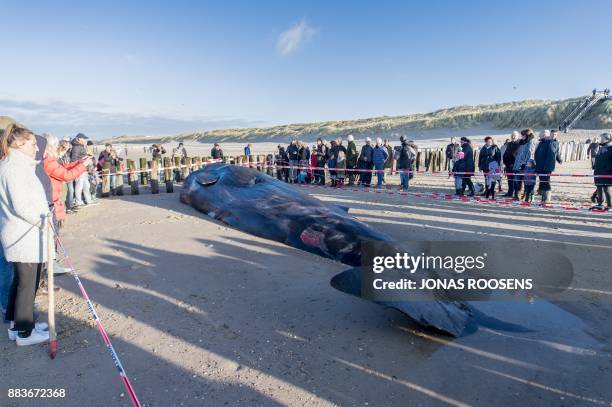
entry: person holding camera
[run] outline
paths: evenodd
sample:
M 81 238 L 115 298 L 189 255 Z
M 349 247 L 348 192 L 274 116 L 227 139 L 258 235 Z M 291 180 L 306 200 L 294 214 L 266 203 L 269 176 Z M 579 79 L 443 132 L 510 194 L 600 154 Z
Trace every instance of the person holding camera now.
M 75 181 L 74 195 L 75 207 L 83 207 L 92 203 L 93 199 L 90 190 L 89 175 L 86 171 L 78 177 Z M 70 154 L 70 159 L 71 163 L 81 161 L 88 156 L 86 145 L 89 138 L 82 133 L 78 133 L 72 141 L 72 148 Z

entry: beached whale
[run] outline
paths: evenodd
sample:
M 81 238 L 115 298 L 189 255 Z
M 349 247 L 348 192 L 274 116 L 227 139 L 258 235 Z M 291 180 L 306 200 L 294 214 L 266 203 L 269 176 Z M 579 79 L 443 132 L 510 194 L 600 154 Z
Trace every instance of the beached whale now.
M 219 163 L 210 165 L 189 175 L 185 181 L 180 197 L 181 201 L 192 206 L 202 212 L 235 228 L 248 233 L 278 242 L 350 265 L 357 266 L 361 264 L 361 240 L 391 240 L 388 236 L 373 229 L 349 215 L 346 208 L 325 203 L 302 192 L 297 188 L 250 168 Z
M 361 242 L 366 241 L 392 241 L 390 237 L 373 229 L 348 214 L 347 209 L 323 202 L 302 192 L 297 188 L 250 168 L 218 163 L 210 165 L 189 175 L 185 181 L 180 200 L 213 218 L 244 232 L 275 241 L 356 267 L 361 265 Z M 432 296 L 431 301 L 422 301 L 383 303 L 405 313 L 421 325 L 434 327 L 457 337 L 463 332 L 472 315 L 470 308 L 461 303 L 437 299 Z M 357 294 L 347 287 L 347 276 L 351 281 L 354 274 L 349 273 L 339 277 L 346 284 L 338 284 L 338 278 L 332 279 L 332 285 L 342 291 Z

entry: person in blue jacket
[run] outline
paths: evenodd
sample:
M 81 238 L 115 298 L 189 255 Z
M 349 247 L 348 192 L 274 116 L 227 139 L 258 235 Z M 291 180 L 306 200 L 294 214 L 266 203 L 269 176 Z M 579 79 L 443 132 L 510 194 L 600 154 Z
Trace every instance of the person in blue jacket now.
M 373 151 L 373 161 L 376 172 L 377 178 L 377 186 L 378 188 L 382 187 L 384 176 L 384 166 L 387 159 L 389 155 L 387 150 L 383 143 L 382 138 L 376 138 L 376 145 Z

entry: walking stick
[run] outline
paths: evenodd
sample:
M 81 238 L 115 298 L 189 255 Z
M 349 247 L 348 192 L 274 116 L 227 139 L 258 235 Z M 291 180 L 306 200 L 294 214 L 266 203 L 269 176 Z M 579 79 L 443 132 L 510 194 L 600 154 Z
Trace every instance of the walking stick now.
M 55 358 L 57 351 L 57 339 L 55 325 L 55 309 L 54 286 L 54 274 L 53 267 L 54 265 L 53 254 L 55 250 L 54 245 L 52 221 L 52 215 L 49 213 L 47 220 L 47 249 L 48 253 L 47 260 L 48 294 L 48 314 L 49 336 L 50 355 L 51 359 Z

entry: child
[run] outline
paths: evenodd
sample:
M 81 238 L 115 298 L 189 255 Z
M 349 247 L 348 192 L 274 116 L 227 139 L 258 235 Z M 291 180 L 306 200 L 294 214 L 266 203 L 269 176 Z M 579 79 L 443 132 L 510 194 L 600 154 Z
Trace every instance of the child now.
M 455 195 L 461 196 L 464 192 L 463 181 L 463 172 L 465 172 L 466 167 L 465 156 L 464 152 L 460 151 L 456 154 L 456 159 L 453 166 L 454 179 L 455 183 Z
M 485 199 L 491 197 L 491 199 L 495 199 L 495 188 L 497 183 L 500 178 L 500 169 L 499 165 L 497 161 L 491 161 L 488 166 L 488 172 L 485 178 L 486 184 L 485 195 Z
M 523 173 L 523 180 L 525 188 L 525 196 L 524 198 L 525 202 L 532 202 L 533 197 L 533 193 L 536 182 L 536 178 L 535 173 L 536 172 L 535 165 L 535 161 L 531 158 L 526 164 Z

